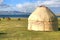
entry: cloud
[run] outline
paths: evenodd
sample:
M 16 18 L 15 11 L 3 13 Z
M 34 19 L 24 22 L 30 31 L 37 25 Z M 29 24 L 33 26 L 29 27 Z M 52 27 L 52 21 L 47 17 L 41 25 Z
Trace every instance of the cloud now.
M 22 4 L 17 4 L 16 6 L 20 11 L 25 12 L 32 12 L 36 7 L 41 5 L 45 5 L 49 7 L 60 7 L 60 0 L 48 0 L 44 1 L 38 0 L 37 1 L 32 3 L 33 2 L 26 2 Z
M 19 4 L 15 6 L 22 12 L 31 12 L 35 9 L 37 5 L 34 4 L 36 3 L 26 3 L 22 4 Z
M 60 1 L 58 0 L 49 0 L 51 1 L 46 1 L 41 4 L 43 4 L 49 7 L 60 7 Z
M 0 0 L 0 4 L 3 3 L 3 0 Z
M 16 7 L 21 8 L 22 6 L 22 4 L 17 4 Z

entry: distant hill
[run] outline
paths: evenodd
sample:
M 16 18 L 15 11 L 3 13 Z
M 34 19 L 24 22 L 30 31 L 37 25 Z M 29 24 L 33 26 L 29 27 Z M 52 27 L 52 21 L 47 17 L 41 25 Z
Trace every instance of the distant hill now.
M 0 15 L 29 15 L 31 13 L 21 12 L 12 6 L 5 4 L 0 4 Z
M 29 15 L 30 13 L 23 12 L 17 11 L 0 11 L 0 15 Z

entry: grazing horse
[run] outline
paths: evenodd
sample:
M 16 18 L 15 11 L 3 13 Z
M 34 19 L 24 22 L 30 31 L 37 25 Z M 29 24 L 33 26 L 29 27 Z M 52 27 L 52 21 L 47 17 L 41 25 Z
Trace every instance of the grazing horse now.
M 7 20 L 11 20 L 10 16 L 9 18 L 8 16 Z
M 2 18 L 5 19 L 5 17 Z
M 21 20 L 19 17 L 18 20 Z
M 0 20 L 1 22 L 1 18 Z

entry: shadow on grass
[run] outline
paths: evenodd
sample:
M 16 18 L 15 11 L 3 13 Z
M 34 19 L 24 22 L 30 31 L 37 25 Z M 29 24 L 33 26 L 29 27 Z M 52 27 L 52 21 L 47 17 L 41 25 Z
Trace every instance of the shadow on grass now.
M 8 33 L 0 33 L 0 35 L 6 34 Z
M 0 38 L 4 38 L 7 37 L 7 33 L 0 33 Z
M 60 31 L 60 28 L 58 28 L 58 31 Z

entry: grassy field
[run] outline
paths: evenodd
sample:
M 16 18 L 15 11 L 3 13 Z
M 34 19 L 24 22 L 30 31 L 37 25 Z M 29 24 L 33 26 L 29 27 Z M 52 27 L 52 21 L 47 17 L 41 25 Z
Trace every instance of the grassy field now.
M 4 21 L 1 17 L 2 20 L 0 22 L 0 40 L 60 40 L 60 30 L 55 32 L 38 32 L 32 31 L 28 31 L 27 28 L 28 24 L 27 26 L 28 22 L 27 18 L 21 18 L 21 20 L 17 20 L 17 18 L 11 18 L 11 20 L 4 19 Z M 58 18 L 58 23 L 60 29 L 60 18 Z

